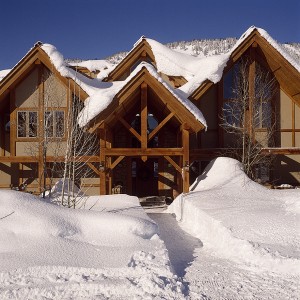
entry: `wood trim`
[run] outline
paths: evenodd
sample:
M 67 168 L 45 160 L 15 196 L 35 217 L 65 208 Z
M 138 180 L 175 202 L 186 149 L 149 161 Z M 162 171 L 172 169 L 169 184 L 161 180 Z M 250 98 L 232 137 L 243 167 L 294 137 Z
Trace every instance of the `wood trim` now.
M 143 155 L 155 157 L 156 156 L 162 156 L 166 155 L 171 156 L 179 156 L 183 155 L 183 149 L 181 148 L 148 148 L 144 149 L 140 148 L 112 148 L 110 149 L 106 149 L 106 155 L 109 156 L 120 156 L 124 155 L 125 156 L 143 156 Z
M 183 193 L 188 193 L 189 191 L 189 168 L 188 170 L 189 162 L 189 132 L 183 125 L 182 130 L 182 139 L 183 153 L 182 160 L 183 158 L 182 164 L 183 184 Z
M 0 156 L 0 163 L 23 163 L 38 162 L 39 158 L 38 157 L 28 156 Z M 70 161 L 83 162 L 100 162 L 100 160 L 99 156 L 77 156 L 79 157 L 70 158 Z M 53 162 L 65 162 L 66 159 L 65 156 L 47 156 L 47 161 L 48 163 Z
M 224 143 L 224 130 L 222 126 L 219 124 L 221 124 L 221 120 L 223 113 L 223 102 L 224 104 L 223 95 L 223 91 L 224 85 L 223 81 L 224 79 L 224 75 L 223 77 L 217 85 L 217 110 L 218 114 L 217 118 L 218 134 L 218 145 L 219 147 L 223 147 Z
M 90 168 L 92 170 L 99 176 L 100 176 L 100 171 L 90 162 L 87 163 L 87 164 Z
M 300 132 L 300 129 L 281 129 L 276 132 L 292 132 L 290 133 L 295 132 Z
M 118 120 L 123 124 L 126 129 L 140 141 L 141 141 L 141 135 L 139 134 L 138 133 L 133 127 L 128 124 L 128 123 L 122 116 L 118 115 Z
M 292 102 L 292 146 L 295 147 L 296 134 L 295 133 L 295 103 L 294 101 L 290 101 Z
M 283 155 L 300 155 L 300 147 L 296 147 L 294 148 L 263 148 L 262 151 L 263 154 Z
M 100 126 L 99 130 L 100 134 L 100 143 L 99 141 L 100 150 L 99 161 L 104 164 L 104 169 L 106 166 L 106 140 L 105 127 L 104 123 Z M 104 171 L 100 171 L 100 177 L 99 175 L 100 183 L 100 195 L 105 195 L 107 191 L 106 190 L 106 179 L 105 168 Z
M 10 90 L 10 155 L 15 156 L 16 154 L 16 139 L 17 123 L 17 119 L 15 103 L 15 90 Z
M 148 136 L 148 142 L 152 140 L 155 136 L 163 127 L 175 114 L 174 112 L 171 112 L 168 116 L 164 118 L 164 120 L 160 122 Z
M 147 95 L 147 85 L 144 81 L 141 85 L 141 148 L 146 149 L 147 147 L 148 140 L 147 125 L 148 115 L 148 111 L 147 100 L 148 102 Z M 142 155 L 141 158 L 144 163 L 147 159 L 147 156 Z
M 177 164 L 170 156 L 164 156 L 164 158 L 178 171 L 181 175 L 182 171 L 182 168 L 179 166 Z
M 120 156 L 110 165 L 110 169 L 112 170 L 122 161 L 125 156 Z
M 3 156 L 5 155 L 5 124 L 4 115 L 2 115 L 2 117 L 0 119 L 0 155 Z
M 248 80 L 249 84 L 249 124 L 245 124 L 248 125 L 248 131 L 253 142 L 255 138 L 253 128 L 253 115 L 255 96 L 255 78 L 256 68 L 255 53 L 255 49 L 251 48 L 250 49 L 250 57 L 251 61 L 249 67 L 249 76 Z

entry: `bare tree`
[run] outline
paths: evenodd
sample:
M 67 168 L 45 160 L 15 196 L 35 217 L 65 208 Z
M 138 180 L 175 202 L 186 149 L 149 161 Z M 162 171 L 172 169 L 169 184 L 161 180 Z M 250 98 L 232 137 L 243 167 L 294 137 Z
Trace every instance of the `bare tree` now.
M 85 183 L 86 179 L 94 177 L 94 172 L 91 168 L 92 162 L 89 162 L 89 157 L 92 156 L 99 155 L 99 139 L 96 133 L 92 133 L 85 129 L 80 127 L 77 121 L 78 114 L 79 114 L 83 107 L 83 101 L 76 95 L 80 95 L 80 92 L 75 90 L 75 87 L 68 106 L 68 112 L 66 118 L 66 133 L 67 135 L 65 152 L 64 154 L 65 158 L 62 171 L 62 184 L 61 203 L 62 205 L 74 208 L 80 204 L 84 198 L 83 190 L 86 188 Z M 94 166 L 94 168 L 99 170 L 99 166 Z
M 45 198 L 46 192 L 47 190 L 51 190 L 51 187 L 54 183 L 54 178 L 58 176 L 56 171 L 58 162 L 56 160 L 63 152 L 63 143 L 65 127 L 64 122 L 64 100 L 66 103 L 66 90 L 57 88 L 57 83 L 54 75 L 51 71 L 44 69 L 42 77 L 43 93 L 41 97 L 34 99 L 31 111 L 18 111 L 18 137 L 24 137 L 35 138 L 33 141 L 26 144 L 25 151 L 28 155 L 35 158 L 40 163 L 42 163 L 42 173 L 38 174 L 36 180 L 42 191 L 43 198 Z M 52 162 L 47 161 L 48 156 L 52 156 Z M 32 166 L 32 169 L 36 168 L 38 166 Z
M 262 152 L 262 148 L 274 146 L 274 137 L 276 126 L 276 118 L 275 107 L 273 102 L 276 89 L 276 81 L 270 72 L 256 62 L 255 67 L 255 74 L 250 75 L 250 59 L 244 59 L 235 64 L 228 75 L 229 79 L 225 79 L 225 84 L 230 84 L 230 90 L 227 91 L 228 97 L 224 101 L 221 118 L 221 125 L 227 133 L 231 133 L 231 145 L 228 149 L 227 155 L 231 156 L 242 162 L 244 170 L 249 177 L 255 180 L 260 176 L 258 170 L 262 168 L 269 169 L 271 165 L 273 157 L 270 155 L 266 155 Z

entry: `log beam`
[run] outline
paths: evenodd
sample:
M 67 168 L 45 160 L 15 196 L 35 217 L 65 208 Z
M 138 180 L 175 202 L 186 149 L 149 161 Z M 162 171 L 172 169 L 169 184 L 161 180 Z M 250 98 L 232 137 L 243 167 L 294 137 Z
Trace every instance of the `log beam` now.
M 174 112 L 171 112 L 163 121 L 159 123 L 149 135 L 148 138 L 148 142 L 152 140 L 163 127 L 175 114 Z
M 147 84 L 143 82 L 141 85 L 141 148 L 145 149 L 147 148 L 148 138 L 147 126 L 148 124 L 148 116 L 147 97 Z M 143 162 L 147 161 L 147 157 L 146 155 L 142 155 L 141 158 Z

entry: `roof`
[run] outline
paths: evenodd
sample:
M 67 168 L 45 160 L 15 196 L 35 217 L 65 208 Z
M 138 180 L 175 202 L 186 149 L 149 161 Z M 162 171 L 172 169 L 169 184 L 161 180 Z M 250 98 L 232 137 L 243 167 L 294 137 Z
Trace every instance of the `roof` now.
M 104 84 L 108 85 L 104 88 L 100 89 L 86 100 L 84 109 L 81 112 L 78 119 L 80 126 L 84 126 L 95 117 L 99 114 L 111 104 L 117 94 L 143 69 L 146 69 L 151 76 L 156 80 L 176 98 L 178 102 L 182 104 L 191 114 L 198 121 L 203 124 L 204 127 L 207 127 L 205 118 L 201 112 L 191 101 L 187 99 L 186 95 L 179 90 L 173 88 L 164 81 L 158 73 L 154 66 L 146 62 L 142 62 L 124 81 L 108 82 Z
M 228 53 L 201 58 L 192 56 L 169 48 L 152 39 L 141 37 L 123 60 L 112 71 L 111 66 L 102 61 L 88 61 L 74 64 L 91 70 L 101 69 L 100 78 L 88 78 L 82 74 L 71 68 L 71 64 L 66 63 L 62 55 L 53 45 L 47 44 L 37 43 L 13 69 L 9 72 L 4 72 L 4 77 L 0 84 L 0 89 L 3 82 L 7 80 L 24 61 L 35 50 L 40 49 L 46 54 L 58 73 L 63 77 L 72 79 L 87 95 L 84 108 L 79 117 L 78 121 L 81 126 L 85 126 L 90 121 L 104 110 L 112 102 L 114 98 L 121 89 L 143 68 L 147 69 L 150 75 L 168 90 L 175 98 L 182 105 L 191 112 L 195 119 L 199 121 L 206 127 L 206 122 L 201 112 L 189 99 L 192 95 L 204 85 L 208 83 L 214 84 L 220 81 L 223 75 L 224 70 L 232 58 L 237 52 L 242 53 L 241 48 L 248 46 L 248 40 L 254 35 L 258 35 L 272 50 L 272 54 L 280 55 L 289 65 L 287 69 L 284 65 L 283 70 L 275 73 L 279 75 L 282 71 L 282 78 L 292 69 L 292 76 L 296 77 L 289 91 L 292 96 L 300 94 L 298 80 L 300 73 L 300 64 L 291 57 L 265 30 L 252 26 L 244 33 L 233 48 Z M 106 82 L 102 81 L 104 75 L 110 72 L 110 74 L 125 66 L 129 59 L 135 59 L 137 54 L 141 54 L 144 48 L 155 61 L 155 67 L 148 63 L 142 62 L 137 67 L 125 80 L 121 81 Z M 171 76 L 183 76 L 188 82 L 177 89 L 171 87 L 160 75 L 161 73 Z

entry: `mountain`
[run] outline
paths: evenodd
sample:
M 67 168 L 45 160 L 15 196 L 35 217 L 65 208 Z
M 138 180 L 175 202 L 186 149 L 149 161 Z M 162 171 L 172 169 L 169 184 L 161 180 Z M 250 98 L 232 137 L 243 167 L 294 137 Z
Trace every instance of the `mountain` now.
M 179 41 L 166 44 L 168 47 L 177 51 L 199 57 L 209 56 L 223 53 L 227 52 L 234 46 L 238 39 L 236 38 L 227 38 L 223 39 L 207 39 L 187 41 Z M 280 45 L 296 60 L 300 61 L 300 43 L 281 43 Z M 117 64 L 126 56 L 128 52 L 119 52 L 115 54 L 106 58 L 109 62 L 113 64 Z

